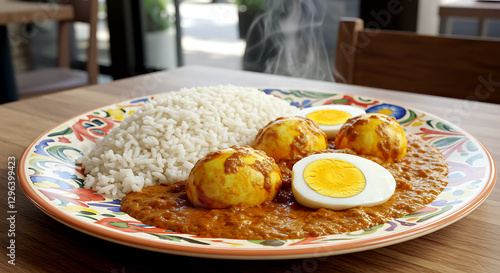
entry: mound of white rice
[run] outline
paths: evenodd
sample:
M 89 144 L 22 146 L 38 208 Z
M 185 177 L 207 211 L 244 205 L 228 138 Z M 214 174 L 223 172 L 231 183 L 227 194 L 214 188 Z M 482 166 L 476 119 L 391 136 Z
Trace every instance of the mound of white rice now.
M 169 184 L 187 179 L 190 171 L 196 162 L 210 152 L 232 145 L 252 145 L 258 130 L 276 118 L 295 114 L 299 110 L 285 101 L 252 88 L 229 86 L 217 86 L 215 87 L 200 87 L 162 94 L 146 103 L 134 113 L 123 120 L 120 125 L 112 129 L 108 135 L 97 141 L 96 145 L 79 160 L 84 168 L 87 175 L 84 182 L 84 188 L 96 190 L 100 194 L 121 197 L 131 191 L 140 191 L 143 187 L 159 184 Z

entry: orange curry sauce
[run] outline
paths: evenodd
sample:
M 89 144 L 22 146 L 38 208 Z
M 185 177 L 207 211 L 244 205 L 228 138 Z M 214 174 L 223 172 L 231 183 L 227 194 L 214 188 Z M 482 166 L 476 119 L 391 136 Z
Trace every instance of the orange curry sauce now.
M 208 237 L 256 240 L 283 239 L 295 239 L 329 235 L 369 228 L 419 210 L 431 202 L 441 193 L 448 183 L 448 170 L 445 159 L 437 149 L 417 136 L 408 135 L 408 150 L 406 155 L 400 162 L 383 164 L 377 158 L 362 156 L 380 164 L 390 171 L 396 180 L 396 191 L 388 202 L 372 207 L 357 207 L 340 211 L 335 211 L 322 208 L 315 210 L 302 206 L 295 201 L 291 189 L 291 170 L 284 164 L 280 165 L 283 176 L 283 185 L 281 191 L 274 200 L 255 207 L 245 207 L 237 206 L 225 209 L 206 209 L 193 206 L 188 199 L 185 190 L 185 182 L 180 182 L 170 186 L 162 185 L 143 188 L 141 192 L 132 192 L 121 200 L 121 210 L 146 224 L 177 232 Z M 322 152 L 340 152 L 354 154 L 353 150 L 326 150 Z

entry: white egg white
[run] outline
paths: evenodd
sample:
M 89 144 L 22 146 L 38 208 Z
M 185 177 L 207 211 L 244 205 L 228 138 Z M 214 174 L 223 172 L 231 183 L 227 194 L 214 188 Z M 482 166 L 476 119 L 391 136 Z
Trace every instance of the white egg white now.
M 380 165 L 367 159 L 354 155 L 338 153 L 325 153 L 308 156 L 302 159 L 295 164 L 292 169 L 293 173 L 292 188 L 294 196 L 298 203 L 302 205 L 313 209 L 324 208 L 335 210 L 342 210 L 358 206 L 371 207 L 385 202 L 390 199 L 394 192 L 396 187 L 395 179 L 389 171 Z M 366 185 L 362 192 L 351 197 L 339 198 L 330 197 L 322 195 L 315 191 L 307 185 L 303 177 L 303 173 L 306 166 L 310 163 L 320 159 L 337 159 L 346 161 L 354 165 L 362 171 L 366 180 Z
M 343 111 L 349 113 L 353 117 L 361 115 L 367 113 L 363 109 L 347 105 L 322 105 L 320 106 L 313 106 L 302 110 L 297 113 L 298 117 L 299 116 L 307 117 L 307 115 L 315 111 L 322 110 L 336 110 Z M 333 125 L 323 125 L 319 124 L 319 126 L 327 135 L 327 139 L 333 139 L 343 124 Z

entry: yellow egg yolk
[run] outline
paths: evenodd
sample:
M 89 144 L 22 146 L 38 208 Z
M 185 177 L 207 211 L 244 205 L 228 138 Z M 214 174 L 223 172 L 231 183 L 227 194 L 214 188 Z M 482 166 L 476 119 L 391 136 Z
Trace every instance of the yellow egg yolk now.
M 307 185 L 312 189 L 322 195 L 335 198 L 344 198 L 354 196 L 362 192 L 366 185 L 366 179 L 362 171 L 354 165 L 346 161 L 337 159 L 318 159 L 308 164 L 305 168 L 303 173 L 303 177 Z
M 336 110 L 317 110 L 306 115 L 306 117 L 313 120 L 317 123 L 321 125 L 337 125 L 345 123 L 348 119 L 352 117 L 353 116 L 349 113 L 344 111 Z

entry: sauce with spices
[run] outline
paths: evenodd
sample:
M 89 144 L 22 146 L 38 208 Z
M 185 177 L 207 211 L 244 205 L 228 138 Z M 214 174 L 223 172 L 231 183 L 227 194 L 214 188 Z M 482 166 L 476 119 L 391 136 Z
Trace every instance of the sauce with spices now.
M 396 191 L 387 202 L 373 207 L 357 207 L 340 211 L 335 211 L 322 208 L 314 210 L 300 205 L 294 199 L 291 188 L 291 163 L 280 162 L 283 182 L 281 190 L 274 200 L 255 207 L 234 206 L 224 209 L 208 209 L 197 207 L 191 204 L 185 191 L 185 181 L 170 185 L 161 185 L 146 187 L 140 192 L 129 193 L 120 203 L 122 211 L 146 224 L 177 232 L 208 237 L 254 240 L 289 239 L 322 236 L 354 231 L 369 228 L 419 210 L 434 200 L 447 185 L 448 168 L 444 158 L 436 148 L 417 136 L 408 135 L 408 151 L 402 160 L 391 163 L 384 163 L 376 157 L 363 156 L 381 165 L 391 172 L 396 181 Z M 328 149 L 320 152 L 338 152 L 356 154 L 351 149 L 336 150 Z

